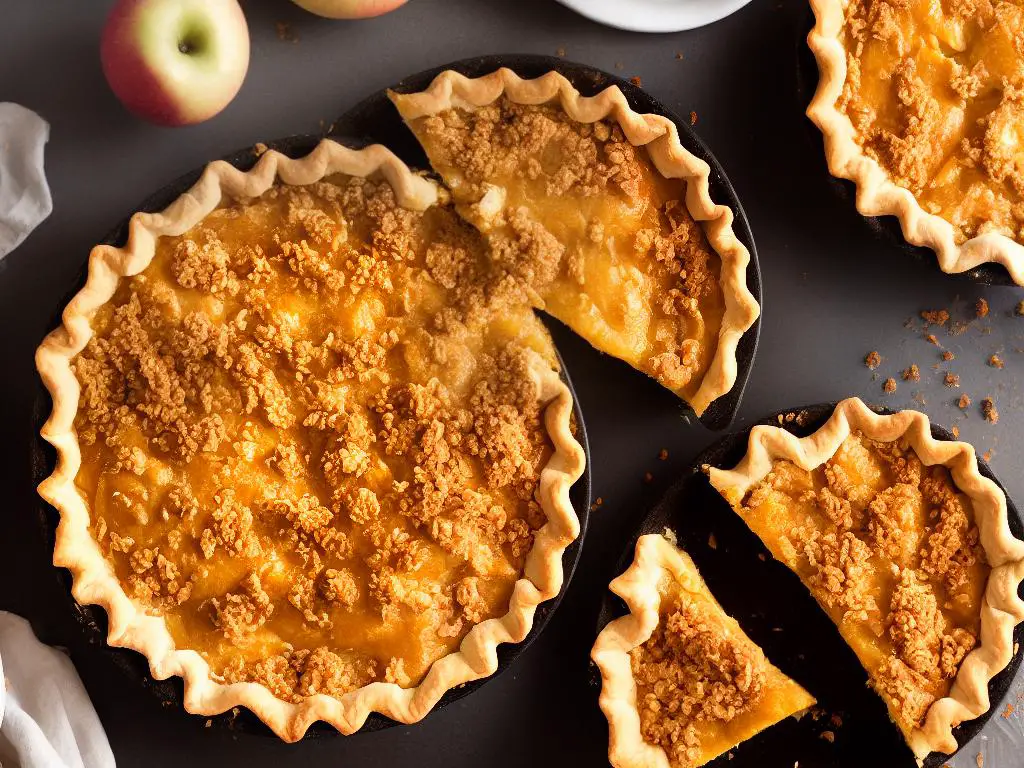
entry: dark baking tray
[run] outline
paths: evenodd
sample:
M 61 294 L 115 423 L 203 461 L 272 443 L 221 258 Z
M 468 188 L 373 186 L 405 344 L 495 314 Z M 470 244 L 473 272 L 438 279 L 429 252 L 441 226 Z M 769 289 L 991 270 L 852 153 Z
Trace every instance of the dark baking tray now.
M 819 72 L 815 58 L 807 43 L 807 36 L 814 26 L 815 18 L 812 10 L 808 8 L 803 25 L 797 25 L 796 58 L 797 80 L 796 96 L 797 106 L 801 113 L 805 112 L 813 97 L 818 84 Z M 879 241 L 895 247 L 915 259 L 938 269 L 937 254 L 930 248 L 912 245 L 904 238 L 898 218 L 894 216 L 860 216 L 867 228 Z M 837 196 L 849 203 L 852 208 L 856 209 L 856 185 L 848 180 L 832 176 L 828 171 L 821 132 L 811 120 L 804 117 L 811 145 L 818 153 L 820 164 Z M 950 273 L 952 277 L 984 285 L 1016 285 L 1005 268 L 1001 264 L 987 263 L 961 273 Z
M 584 418 L 567 368 L 559 353 L 561 377 L 573 394 L 577 439 L 583 447 L 586 458 L 584 473 L 571 489 L 570 498 L 580 522 L 580 535 L 563 554 L 564 582 L 559 595 L 537 607 L 532 630 L 521 643 L 500 645 L 497 654 L 500 666 L 494 675 L 468 683 L 448 692 L 435 707 L 436 711 L 467 695 L 508 669 L 514 661 L 540 634 L 558 606 L 571 580 L 580 556 L 589 518 L 591 490 L 590 453 Z M 74 650 L 98 654 L 106 658 L 110 665 L 158 697 L 166 707 L 184 715 L 182 679 L 176 676 L 161 682 L 150 677 L 147 660 L 135 651 L 107 646 L 107 618 L 104 610 L 96 606 L 80 605 L 71 594 L 71 576 L 65 568 L 54 569 L 67 601 L 68 610 L 74 617 L 82 632 L 81 643 Z M 37 379 L 37 391 L 33 406 L 33 434 L 30 448 L 33 481 L 36 485 L 52 473 L 55 463 L 55 450 L 38 435 L 50 412 L 51 400 L 41 381 Z M 210 721 L 211 725 L 241 732 L 272 736 L 272 731 L 248 710 L 241 708 L 237 711 L 209 717 L 187 715 L 200 722 Z M 203 169 L 198 169 L 175 180 L 140 204 L 136 211 L 156 212 L 166 207 L 198 180 Z M 321 137 L 295 136 L 266 143 L 268 147 L 293 157 L 304 156 L 316 146 Z M 38 524 L 52 553 L 59 513 L 36 495 Z M 239 168 L 248 169 L 256 163 L 257 155 L 250 147 L 221 158 Z M 85 283 L 87 269 L 83 266 L 74 285 L 62 300 L 51 322 L 51 328 L 60 325 L 62 309 Z M 126 242 L 128 222 L 125 218 L 100 242 L 120 246 Z M 359 732 L 368 732 L 394 726 L 397 722 L 373 712 Z M 307 730 L 306 739 L 339 733 L 335 728 L 318 721 Z M 349 138 L 336 134 L 331 137 L 355 148 L 364 144 L 366 140 Z
M 750 429 L 724 437 L 701 453 L 645 517 L 608 580 L 623 572 L 632 563 L 636 541 L 641 535 L 672 530 L 723 607 L 764 650 L 768 658 L 813 693 L 826 717 L 788 718 L 735 749 L 731 767 L 798 763 L 802 767 L 847 765 L 916 766 L 916 762 L 878 696 L 865 685 L 866 673 L 831 621 L 793 572 L 773 558 L 757 537 L 710 484 L 701 467 L 732 468 L 745 456 Z M 1023 656 L 1018 649 L 1007 668 L 993 678 L 989 687 L 991 706 L 987 713 L 954 729 L 961 748 L 980 733 L 1006 695 L 1020 667 Z M 756 423 L 780 426 L 802 438 L 815 431 L 831 416 L 836 402 L 777 412 Z M 600 609 L 597 631 L 627 611 L 623 602 L 609 590 Z M 1024 539 L 1024 520 L 1011 499 L 1007 497 L 1010 528 L 1016 537 Z M 950 757 L 933 752 L 925 761 L 926 768 L 939 768 Z M 955 440 L 947 429 L 932 423 L 932 436 L 939 440 Z M 978 459 L 980 472 L 1003 488 L 986 463 Z M 1024 623 L 1015 629 L 1015 642 L 1024 641 Z M 833 712 L 843 717 L 839 728 L 828 721 Z M 834 744 L 820 737 L 826 729 L 834 732 Z M 889 409 L 873 407 L 877 413 L 893 413 Z M 592 669 L 599 689 L 599 675 Z M 714 534 L 715 548 L 709 543 Z

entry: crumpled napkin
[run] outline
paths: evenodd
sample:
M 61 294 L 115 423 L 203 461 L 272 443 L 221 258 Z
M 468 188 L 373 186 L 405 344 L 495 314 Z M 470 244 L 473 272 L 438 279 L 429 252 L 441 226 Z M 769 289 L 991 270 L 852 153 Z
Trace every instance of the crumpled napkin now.
M 0 706 L 0 767 L 5 768 L 114 768 L 115 761 L 105 733 L 86 691 L 70 659 L 59 651 L 38 641 L 27 621 L 13 614 L 0 611 Z
M 4 257 L 25 239 L 31 231 L 49 215 L 52 209 L 52 201 L 44 170 L 44 146 L 49 136 L 49 125 L 38 114 L 17 104 L 4 102 L 0 104 L 0 258 Z

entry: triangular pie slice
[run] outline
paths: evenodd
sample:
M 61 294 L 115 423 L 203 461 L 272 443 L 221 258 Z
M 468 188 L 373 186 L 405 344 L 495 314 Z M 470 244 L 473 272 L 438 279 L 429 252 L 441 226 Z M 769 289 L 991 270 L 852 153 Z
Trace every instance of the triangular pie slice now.
M 450 71 L 440 74 L 425 92 L 390 96 L 451 192 L 460 213 L 487 236 L 491 244 L 494 291 L 526 300 L 568 325 L 597 348 L 648 374 L 684 399 L 700 415 L 714 399 L 729 391 L 736 378 L 736 344 L 760 311 L 744 280 L 750 255 L 732 232 L 733 211 L 712 202 L 708 192 L 709 166 L 682 148 L 675 125 L 664 117 L 633 113 L 620 90 L 613 86 L 593 97 L 582 97 L 563 76 L 553 72 L 534 80 L 523 80 L 504 68 L 475 80 Z
M 602 673 L 600 705 L 609 722 L 609 761 L 617 768 L 654 766 L 699 767 L 771 726 L 812 706 L 816 702 L 808 692 L 768 661 L 763 652 L 715 600 L 689 556 L 658 534 L 639 538 L 632 565 L 609 585 L 627 604 L 630 613 L 609 623 L 599 635 L 590 655 Z
M 1013 537 L 1008 526 L 1006 498 L 996 483 L 980 474 L 973 448 L 965 443 L 933 440 L 927 416 L 910 410 L 882 417 L 855 398 L 840 402 L 831 418 L 815 433 L 800 440 L 782 427 L 758 426 L 751 431 L 748 454 L 734 470 L 709 469 L 710 481 L 777 558 L 795 572 L 834 622 L 867 671 L 870 680 L 918 760 L 933 751 L 950 753 L 959 748 L 951 728 L 989 710 L 988 681 L 1008 664 L 1014 652 L 1013 629 L 1024 617 L 1024 604 L 1016 594 L 1024 574 L 1024 542 Z

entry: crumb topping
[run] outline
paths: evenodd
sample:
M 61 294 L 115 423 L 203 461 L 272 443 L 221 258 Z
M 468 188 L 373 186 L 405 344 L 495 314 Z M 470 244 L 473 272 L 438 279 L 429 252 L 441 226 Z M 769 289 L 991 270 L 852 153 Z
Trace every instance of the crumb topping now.
M 879 162 L 896 184 L 911 190 L 925 210 L 949 220 L 959 243 L 985 232 L 998 232 L 1024 243 L 1024 67 L 1024 8 L 1018 0 L 950 0 L 938 6 L 925 0 L 856 0 L 847 5 L 844 33 L 848 74 L 837 106 L 849 116 L 864 151 Z
M 447 291 L 458 281 L 451 265 L 487 262 L 482 239 L 445 207 L 416 213 L 399 208 L 387 183 L 347 178 L 303 187 L 276 187 L 256 201 L 229 202 L 183 236 L 161 239 L 150 268 L 126 280 L 93 321 L 95 336 L 72 364 L 82 388 L 76 426 L 84 460 L 76 482 L 91 508 L 94 534 L 130 595 L 163 614 L 176 641 L 205 655 L 218 680 L 261 682 L 286 702 L 323 692 L 334 697 L 379 679 L 413 686 L 478 623 L 503 614 L 544 515 L 536 496 L 540 472 L 551 453 L 532 372 L 537 360 L 554 361 L 550 340 L 528 307 L 474 307 L 453 315 Z
M 865 663 L 873 686 L 886 697 L 897 721 L 907 730 L 920 726 L 931 703 L 947 694 L 965 655 L 976 646 L 980 623 L 980 608 L 988 572 L 970 500 L 958 490 L 945 466 L 925 467 L 906 440 L 884 443 L 855 434 L 847 438 L 833 458 L 810 473 L 787 461 L 778 461 L 767 476 L 750 490 L 741 507 L 744 518 L 770 543 L 777 538 L 777 556 L 795 570 L 836 623 L 849 629 L 848 639 Z M 890 649 L 879 657 L 876 648 Z M 857 647 L 863 632 L 864 649 Z
M 766 688 L 768 664 L 762 651 L 746 637 L 727 630 L 721 620 L 707 603 L 680 590 L 676 598 L 663 600 L 662 618 L 649 639 L 630 652 L 632 672 L 637 686 L 637 702 L 643 739 L 664 748 L 672 766 L 693 766 L 699 764 L 700 746 L 699 726 L 706 722 L 726 723 L 757 706 Z

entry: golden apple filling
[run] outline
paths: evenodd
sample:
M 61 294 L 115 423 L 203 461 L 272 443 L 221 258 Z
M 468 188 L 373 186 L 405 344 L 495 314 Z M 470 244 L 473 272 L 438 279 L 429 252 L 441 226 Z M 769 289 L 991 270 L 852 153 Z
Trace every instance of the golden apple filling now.
M 926 467 L 904 440 L 888 443 L 871 440 L 858 433 L 848 437 L 834 457 L 810 473 L 787 461 L 777 461 L 769 474 L 749 492 L 736 509 L 776 558 L 794 570 L 835 623 L 868 672 L 871 684 L 887 703 L 891 716 L 909 740 L 912 730 L 920 727 L 932 702 L 948 694 L 962 660 L 978 642 L 983 595 L 990 570 L 981 548 L 971 500 L 956 488 L 945 466 Z
M 896 184 L 911 191 L 924 209 L 951 222 L 958 243 L 987 232 L 997 232 L 1024 243 L 1024 2 L 1018 0 L 851 0 L 847 7 L 842 41 L 847 53 L 847 77 L 838 107 L 850 117 L 862 148 L 884 168 Z
M 693 768 L 704 764 L 770 726 L 813 705 L 814 699 L 800 686 L 771 664 L 758 646 L 745 635 L 739 625 L 722 610 L 704 584 L 689 558 L 684 555 L 685 570 L 676 579 L 667 573 L 659 582 L 660 622 L 648 640 L 630 652 L 642 737 L 646 742 L 662 747 L 674 768 Z
M 306 187 L 276 187 L 258 199 L 227 203 L 182 236 L 160 238 L 153 263 L 143 273 L 122 280 L 116 296 L 92 320 L 95 335 L 73 366 L 82 388 L 76 426 L 83 456 L 76 484 L 90 508 L 92 531 L 129 596 L 164 616 L 177 647 L 202 653 L 217 681 L 258 681 L 287 702 L 318 693 L 338 696 L 375 680 L 415 686 L 434 661 L 454 650 L 474 625 L 507 612 L 510 596 L 544 515 L 535 497 L 540 472 L 553 451 L 543 425 L 533 365 L 556 366 L 551 340 L 529 308 L 504 307 L 491 315 L 478 306 L 471 317 L 455 313 L 438 265 L 485 263 L 483 241 L 449 209 L 435 206 L 420 214 L 400 208 L 384 181 L 338 177 Z
M 578 123 L 553 105 L 521 106 L 503 97 L 491 105 L 471 110 L 456 108 L 409 122 L 432 162 L 449 187 L 460 212 L 487 236 L 495 255 L 491 285 L 555 316 L 600 350 L 625 361 L 688 400 L 695 394 L 716 352 L 725 301 L 719 283 L 721 260 L 685 207 L 685 181 L 665 178 L 655 169 L 645 149 L 630 145 L 615 122 Z

